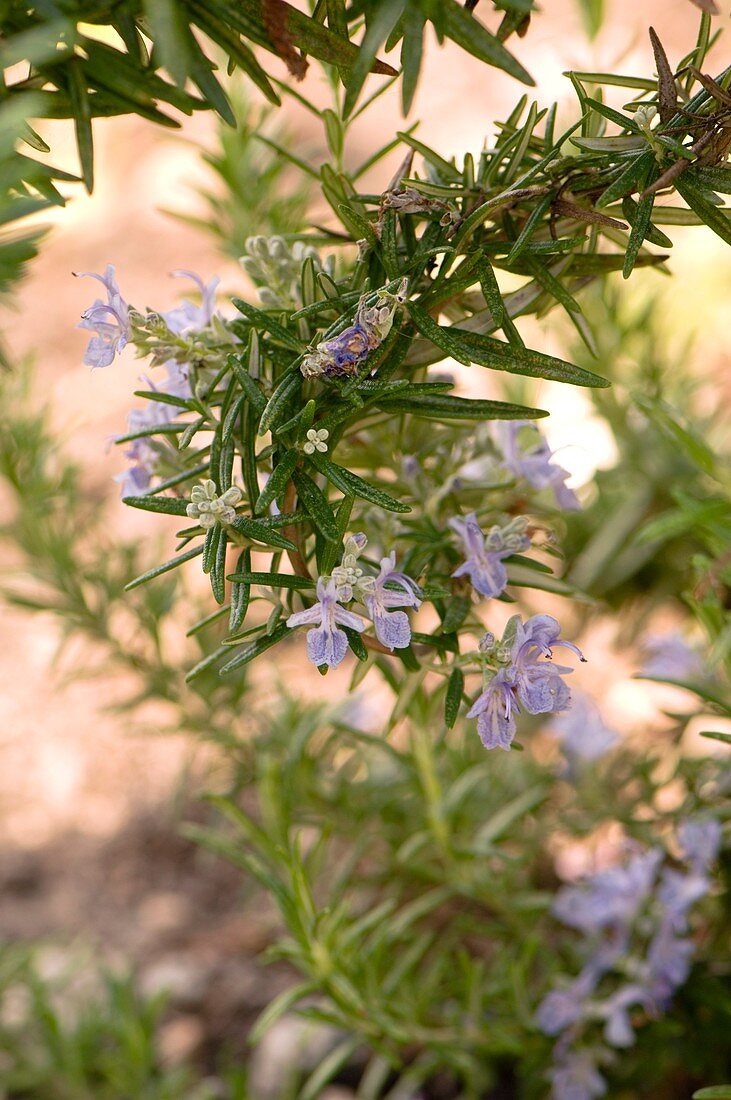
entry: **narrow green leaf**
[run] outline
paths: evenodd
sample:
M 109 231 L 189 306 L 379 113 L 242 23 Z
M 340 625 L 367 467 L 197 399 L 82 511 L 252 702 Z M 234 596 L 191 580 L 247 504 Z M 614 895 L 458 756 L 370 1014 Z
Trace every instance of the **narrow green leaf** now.
M 476 420 L 505 419 L 526 419 L 531 420 L 548 416 L 547 412 L 537 409 L 499 401 L 463 398 L 446 394 L 417 396 L 409 398 L 396 397 L 379 399 L 376 403 L 380 408 L 408 413 L 417 416 L 430 419 L 469 419 Z
M 162 513 L 179 516 L 185 516 L 188 501 L 179 498 L 152 496 L 131 496 L 123 498 L 122 502 L 128 506 L 152 512 Z
M 237 516 L 230 526 L 251 540 L 282 549 L 291 550 L 296 550 L 296 546 L 290 540 L 259 520 L 243 516 Z
M 225 592 L 225 583 L 226 555 L 228 540 L 228 536 L 225 530 L 221 530 L 210 572 L 211 585 L 214 598 L 219 605 L 224 604 Z
M 280 623 L 270 635 L 264 635 L 242 648 L 234 657 L 220 668 L 220 675 L 225 675 L 244 666 L 277 644 L 287 635 L 292 633 L 285 623 Z
M 274 318 L 268 314 L 239 298 L 235 297 L 231 299 L 234 307 L 248 319 L 254 327 L 260 331 L 268 332 L 277 340 L 284 345 L 299 353 L 304 349 L 304 344 L 296 338 Z
M 700 187 L 695 177 L 695 172 L 692 168 L 674 179 L 674 186 L 677 191 L 702 222 L 728 244 L 731 244 L 731 223 L 725 212 L 710 202 Z
M 209 574 L 213 566 L 222 529 L 217 522 L 213 527 L 209 528 L 206 533 L 204 547 L 202 568 L 204 573 Z
M 68 94 L 74 117 L 76 140 L 84 185 L 88 193 L 92 192 L 94 180 L 93 165 L 94 158 L 91 119 L 91 112 L 87 87 L 80 58 L 75 57 L 65 65 L 68 76 Z
M 464 690 L 464 674 L 460 668 L 455 668 L 450 676 L 445 697 L 444 712 L 445 723 L 448 729 L 453 728 L 457 718 L 461 704 Z
M 654 195 L 647 195 L 638 202 L 627 246 L 623 268 L 623 279 L 629 278 L 633 270 L 640 249 L 649 229 L 654 201 Z M 645 173 L 639 184 L 641 190 L 649 184 L 654 173 L 654 168 L 650 168 Z
M 319 530 L 326 540 L 339 541 L 339 532 L 329 502 L 315 482 L 303 471 L 294 470 L 293 479 L 300 500 L 315 527 Z
M 282 494 L 300 458 L 300 454 L 297 449 L 293 448 L 284 453 L 274 467 L 272 473 L 254 505 L 254 512 L 260 514 L 264 512 L 274 500 Z
M 250 601 L 250 582 L 233 578 L 240 577 L 249 573 L 251 568 L 251 550 L 247 547 L 240 553 L 236 565 L 236 573 L 230 578 L 231 584 L 231 601 L 229 621 L 229 633 L 234 634 L 239 630 L 245 620 Z
M 273 392 L 261 415 L 257 432 L 260 437 L 284 420 L 291 399 L 300 391 L 303 379 L 298 366 L 294 366 L 287 371 Z
M 202 554 L 204 550 L 203 544 L 200 545 L 181 554 L 170 560 L 147 571 L 125 585 L 125 591 L 130 591 L 135 588 L 158 576 L 168 572 L 182 564 Z
M 509 52 L 496 37 L 491 34 L 476 18 L 455 0 L 446 0 L 442 16 L 444 29 L 447 36 L 468 52 L 489 65 L 504 71 L 522 83 L 533 86 L 535 82 L 528 72 Z
M 401 513 L 411 512 L 411 507 L 397 500 L 382 490 L 371 485 L 352 472 L 332 462 L 316 452 L 309 459 L 319 472 L 323 473 L 332 484 L 347 496 L 354 496 L 368 501 L 386 510 Z
M 254 584 L 272 588 L 284 588 L 298 591 L 311 590 L 316 587 L 315 582 L 309 579 L 289 574 L 280 573 L 254 572 L 247 569 L 229 575 L 227 580 L 248 586 L 254 585 Z

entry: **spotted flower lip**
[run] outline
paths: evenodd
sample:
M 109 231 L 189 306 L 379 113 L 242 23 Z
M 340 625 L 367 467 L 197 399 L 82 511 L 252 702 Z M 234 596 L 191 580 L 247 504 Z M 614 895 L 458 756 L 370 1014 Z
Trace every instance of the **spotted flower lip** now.
M 415 582 L 405 574 L 395 569 L 396 557 L 394 550 L 389 555 L 381 559 L 379 573 L 377 577 L 359 581 L 359 586 L 363 593 L 363 602 L 374 625 L 377 639 L 390 650 L 407 648 L 411 640 L 411 626 L 406 612 L 398 609 L 408 607 L 417 609 L 422 605 L 419 590 Z
M 313 629 L 309 630 L 307 636 L 307 654 L 310 661 L 318 667 L 325 665 L 332 669 L 337 668 L 344 658 L 348 648 L 347 635 L 340 627 L 345 626 L 361 633 L 365 625 L 359 617 L 342 607 L 338 599 L 338 591 L 335 581 L 331 578 L 327 579 L 320 577 L 316 587 L 317 602 L 305 610 L 290 615 L 286 624 L 291 628 L 303 625 L 312 625 Z
M 530 539 L 514 524 L 503 529 L 496 525 L 492 527 L 486 537 L 479 525 L 476 514 L 472 512 L 463 517 L 451 518 L 449 525 L 458 535 L 462 543 L 466 561 L 451 574 L 455 579 L 467 574 L 474 589 L 487 598 L 496 597 L 504 591 L 509 580 L 502 560 L 530 546 Z
M 129 321 L 129 307 L 122 297 L 116 279 L 114 265 L 108 264 L 103 276 L 92 272 L 79 272 L 78 277 L 91 277 L 103 285 L 107 293 L 107 302 L 98 299 L 83 314 L 77 327 L 95 332 L 85 351 L 83 363 L 94 368 L 107 367 L 112 363 L 116 355 L 121 352 L 128 342 L 130 330 Z

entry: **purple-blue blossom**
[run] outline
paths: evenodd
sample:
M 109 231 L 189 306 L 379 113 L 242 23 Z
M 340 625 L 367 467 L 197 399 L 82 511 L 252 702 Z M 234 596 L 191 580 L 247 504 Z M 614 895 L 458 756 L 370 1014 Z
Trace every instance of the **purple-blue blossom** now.
M 552 663 L 553 649 L 559 646 L 571 649 L 583 662 L 584 658 L 577 646 L 560 638 L 560 624 L 550 615 L 535 615 L 523 623 L 517 615 L 510 619 L 501 643 L 496 652 L 503 665 L 486 682 L 485 688 L 475 701 L 466 717 L 478 717 L 478 732 L 485 747 L 509 749 L 516 731 L 515 716 L 523 709 L 532 714 L 560 712 L 570 705 L 570 691 L 561 678 L 573 670 Z
M 565 924 L 589 935 L 609 927 L 619 931 L 630 926 L 652 889 L 657 869 L 664 853 L 657 848 L 635 852 L 624 865 L 615 866 L 588 876 L 577 885 L 562 888 L 557 895 L 553 907 L 553 914 Z
M 684 858 L 689 862 L 696 873 L 707 870 L 717 858 L 721 844 L 722 834 L 720 822 L 713 818 L 689 818 L 680 823 L 678 830 L 678 841 Z
M 307 609 L 290 615 L 286 624 L 291 628 L 306 625 L 313 625 L 313 629 L 309 630 L 307 636 L 307 654 L 310 661 L 318 667 L 325 665 L 335 669 L 342 661 L 347 651 L 348 646 L 346 633 L 338 627 L 345 626 L 359 632 L 363 630 L 364 624 L 356 615 L 342 607 L 338 600 L 338 592 L 335 581 L 331 578 L 326 579 L 321 577 L 317 583 L 317 602 Z
M 499 421 L 494 429 L 496 442 L 502 453 L 502 465 L 518 477 L 523 477 L 533 488 L 540 489 L 551 487 L 558 506 L 565 510 L 579 510 L 581 506 L 574 492 L 566 486 L 565 482 L 569 475 L 567 471 L 552 461 L 553 454 L 547 442 L 532 421 Z M 522 448 L 519 437 L 530 432 L 534 435 L 535 444 L 527 449 Z
M 93 368 L 110 366 L 117 354 L 122 351 L 129 339 L 129 307 L 122 297 L 115 276 L 115 267 L 111 264 L 106 267 L 104 276 L 91 272 L 78 273 L 80 277 L 90 277 L 100 282 L 107 292 L 107 302 L 97 299 L 83 314 L 77 327 L 96 333 L 90 340 L 84 356 L 83 362 Z
M 395 569 L 396 556 L 393 550 L 389 555 L 381 559 L 379 575 L 374 578 L 364 578 L 360 580 L 359 587 L 364 605 L 374 625 L 377 637 L 381 644 L 392 650 L 406 648 L 411 642 L 411 628 L 408 616 L 405 611 L 396 609 L 407 607 L 418 609 L 421 603 L 418 586 L 411 578 Z
M 200 306 L 188 299 L 184 299 L 178 306 L 160 314 L 170 331 L 174 334 L 184 336 L 192 332 L 199 332 L 210 324 L 215 312 L 216 289 L 220 281 L 219 277 L 214 277 L 207 285 L 196 273 L 183 270 L 179 270 L 172 273 L 174 277 L 183 277 L 191 279 L 199 289 L 201 296 Z
M 496 597 L 504 591 L 508 581 L 507 572 L 502 560 L 528 548 L 531 540 L 525 535 L 525 520 L 515 521 L 504 529 L 494 524 L 485 536 L 478 522 L 476 514 L 472 512 L 463 518 L 455 517 L 449 521 L 449 526 L 459 535 L 466 561 L 451 575 L 456 578 L 467 574 L 474 589 L 487 598 Z
M 574 693 L 570 710 L 556 718 L 550 724 L 549 729 L 557 738 L 563 751 L 568 757 L 588 761 L 597 760 L 606 754 L 619 739 L 616 731 L 607 726 L 597 705 L 591 698 L 583 693 Z
M 643 677 L 678 681 L 692 680 L 702 676 L 704 670 L 698 654 L 678 631 L 674 631 L 663 635 L 650 635 L 644 640 L 643 647 L 645 658 L 639 674 Z
M 406 299 L 409 281 L 404 277 L 394 293 L 385 288 L 379 289 L 374 305 L 366 306 L 368 295 L 364 295 L 359 302 L 353 323 L 339 333 L 320 343 L 304 357 L 300 369 L 305 378 L 327 376 L 352 375 L 367 357 L 370 351 L 378 347 L 385 339 L 392 327 L 396 310 Z
M 556 1063 L 550 1072 L 553 1100 L 592 1100 L 605 1094 L 607 1090 L 607 1083 L 598 1071 L 589 1051 L 568 1051 Z

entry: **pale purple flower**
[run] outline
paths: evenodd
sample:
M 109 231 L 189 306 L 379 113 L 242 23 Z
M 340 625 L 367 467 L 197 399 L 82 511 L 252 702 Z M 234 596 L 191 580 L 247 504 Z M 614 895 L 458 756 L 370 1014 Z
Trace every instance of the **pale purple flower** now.
M 480 738 L 486 750 L 499 747 L 509 751 L 516 731 L 515 714 L 521 712 L 515 694 L 515 687 L 512 669 L 500 669 L 477 699 L 467 714 L 468 718 L 478 717 L 477 727 Z
M 543 1033 L 550 1036 L 558 1035 L 583 1017 L 587 1000 L 595 990 L 601 971 L 592 965 L 585 967 L 575 980 L 564 988 L 552 990 L 546 995 L 536 1011 L 535 1022 Z
M 393 609 L 407 607 L 418 609 L 421 605 L 418 586 L 411 578 L 395 569 L 396 552 L 392 550 L 391 554 L 381 559 L 379 575 L 366 581 L 360 581 L 360 587 L 364 589 L 363 602 L 374 624 L 377 638 L 385 646 L 392 650 L 406 648 L 411 641 L 411 629 L 409 619 L 405 611 Z
M 676 931 L 683 931 L 687 926 L 687 913 L 693 905 L 708 893 L 710 881 L 704 873 L 684 872 L 667 867 L 663 872 L 658 890 L 658 898 L 665 908 L 667 921 Z
M 122 483 L 122 497 L 140 495 L 146 492 L 156 471 L 159 459 L 159 452 L 143 437 L 130 441 L 129 447 L 123 452 L 125 457 L 132 462 L 132 466 L 126 471 L 113 479 Z M 128 415 L 128 433 L 149 429 L 151 434 L 156 427 L 170 422 L 175 413 L 175 408 L 162 402 L 148 401 L 144 407 L 132 409 Z
M 200 291 L 202 299 L 201 304 L 197 305 L 189 299 L 184 299 L 179 306 L 160 314 L 170 331 L 177 335 L 186 335 L 192 332 L 199 332 L 210 324 L 215 312 L 215 303 L 216 289 L 220 281 L 219 277 L 215 277 L 207 284 L 195 273 L 183 270 L 179 270 L 172 273 L 174 277 L 183 277 L 191 279 L 197 286 Z
M 515 640 L 512 647 L 511 658 L 518 698 L 528 712 L 532 714 L 556 712 L 566 709 L 571 703 L 570 691 L 561 678 L 572 671 L 569 667 L 551 664 L 552 650 L 558 646 L 572 650 L 582 662 L 586 660 L 576 645 L 560 638 L 560 625 L 556 619 L 547 615 L 535 615 L 523 623 L 515 616 Z M 549 661 L 538 661 L 542 657 Z
M 597 1069 L 589 1051 L 575 1051 L 566 1053 L 550 1072 L 554 1100 L 592 1100 L 605 1094 L 607 1090 L 606 1082 Z
M 582 653 L 576 646 L 560 638 L 560 624 L 551 616 L 535 615 L 523 624 L 518 616 L 512 617 L 507 626 L 502 645 L 503 649 L 510 645 L 508 666 L 498 670 L 468 712 L 467 717 L 478 717 L 478 731 L 485 748 L 499 747 L 509 749 L 516 731 L 515 716 L 523 707 L 528 713 L 535 714 L 562 711 L 570 705 L 570 693 L 561 677 L 571 672 L 571 668 L 551 664 L 552 648 L 562 646 L 571 649 L 584 661 Z
M 664 635 L 652 635 L 647 637 L 643 644 L 645 659 L 640 671 L 640 676 L 660 679 L 687 681 L 703 676 L 703 667 L 699 656 L 679 632 L 674 631 Z
M 532 486 L 537 489 L 549 487 L 553 490 L 557 505 L 564 510 L 579 510 L 581 506 L 574 492 L 566 486 L 565 481 L 569 476 L 568 472 L 550 460 L 554 454 L 532 421 L 500 421 L 495 427 L 495 438 L 503 457 L 502 465 L 517 476 L 522 477 Z M 519 442 L 520 432 L 529 429 L 535 434 L 535 445 L 526 451 L 522 449 Z
M 337 626 L 345 626 L 357 631 L 363 631 L 364 625 L 356 615 L 342 607 L 338 600 L 338 592 L 335 582 L 332 578 L 326 580 L 321 577 L 317 583 L 317 602 L 310 608 L 290 615 L 286 624 L 291 628 L 303 625 L 318 624 L 307 633 L 307 654 L 310 661 L 318 667 L 324 665 L 335 668 L 341 663 L 347 651 L 348 646 L 346 633 Z
M 678 828 L 678 839 L 684 857 L 691 865 L 696 873 L 705 870 L 716 860 L 720 848 L 721 840 L 721 826 L 718 820 L 711 818 L 690 818 L 682 822 Z
M 78 273 L 80 277 L 91 277 L 102 283 L 107 293 L 107 302 L 98 299 L 82 314 L 82 318 L 77 327 L 95 332 L 88 345 L 84 357 L 83 362 L 93 368 L 110 366 L 117 354 L 122 351 L 129 339 L 129 307 L 122 297 L 116 281 L 114 265 L 109 264 L 106 268 L 104 276 L 91 272 Z
M 574 694 L 570 710 L 551 722 L 549 729 L 557 738 L 563 751 L 567 756 L 588 761 L 597 760 L 607 753 L 619 738 L 617 732 L 606 725 L 599 709 L 590 697 L 582 693 Z
M 656 872 L 662 857 L 661 849 L 653 848 L 633 855 L 626 864 L 610 868 L 589 876 L 577 885 L 562 888 L 557 894 L 552 911 L 564 924 L 588 934 L 607 928 L 619 930 L 630 926 L 652 888 Z
M 452 575 L 456 578 L 468 574 L 472 585 L 480 594 L 488 598 L 500 595 L 506 587 L 508 579 L 503 559 L 529 547 L 530 541 L 523 532 L 508 527 L 504 530 L 497 525 L 492 527 L 486 536 L 478 524 L 476 515 L 473 511 L 464 518 L 456 517 L 449 521 L 449 525 L 461 539 L 466 560 Z
M 634 1006 L 648 1006 L 648 994 L 641 984 L 633 983 L 622 986 L 606 999 L 596 1011 L 600 1018 L 605 1021 L 604 1034 L 605 1040 L 612 1046 L 622 1048 L 632 1046 L 635 1040 L 635 1034 L 629 1014 L 629 1009 Z
M 690 939 L 680 937 L 675 934 L 669 922 L 664 921 L 649 946 L 647 957 L 648 976 L 647 985 L 648 996 L 656 1010 L 662 1010 L 667 1007 L 675 991 L 685 983 L 689 974 L 694 945 Z

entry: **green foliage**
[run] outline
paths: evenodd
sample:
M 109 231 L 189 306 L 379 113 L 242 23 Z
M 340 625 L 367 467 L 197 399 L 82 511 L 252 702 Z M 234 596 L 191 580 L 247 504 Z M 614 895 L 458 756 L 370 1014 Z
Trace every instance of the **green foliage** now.
M 145 1001 L 136 993 L 131 977 L 91 969 L 89 958 L 79 948 L 67 949 L 49 946 L 36 949 L 3 946 L 0 950 L 0 1055 L 2 1066 L 1 1097 L 53 1100 L 120 1100 L 121 1096 L 144 1100 L 212 1100 L 220 1093 L 195 1080 L 198 1075 L 185 1067 L 165 1068 L 158 1047 L 158 1035 L 165 1003 L 160 997 Z

